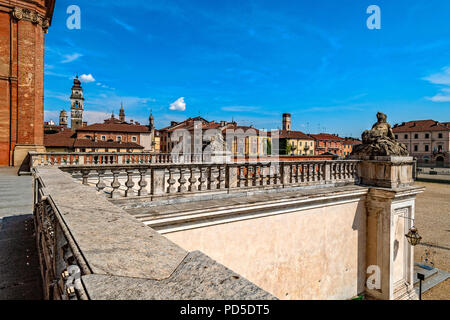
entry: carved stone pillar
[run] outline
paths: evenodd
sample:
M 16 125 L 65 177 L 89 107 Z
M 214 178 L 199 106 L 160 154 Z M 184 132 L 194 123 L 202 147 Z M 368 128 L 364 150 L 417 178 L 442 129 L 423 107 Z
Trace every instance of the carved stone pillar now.
M 405 236 L 413 225 L 415 210 L 415 199 L 417 194 L 423 192 L 424 188 L 415 186 L 412 177 L 412 170 L 413 162 L 406 158 L 390 157 L 392 161 L 370 160 L 362 161 L 359 165 L 359 173 L 362 183 L 371 186 L 366 202 L 367 222 L 366 265 L 368 269 L 368 280 L 366 284 L 366 292 L 369 298 L 386 300 L 409 299 L 417 299 L 413 285 L 413 271 L 414 267 L 413 256 L 413 248 L 408 242 Z M 379 276 L 378 281 L 371 282 Z

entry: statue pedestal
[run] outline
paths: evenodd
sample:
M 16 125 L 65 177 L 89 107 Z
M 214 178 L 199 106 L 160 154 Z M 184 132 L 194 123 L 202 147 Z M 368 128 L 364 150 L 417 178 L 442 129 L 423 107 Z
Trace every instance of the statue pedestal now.
M 388 300 L 407 299 L 417 299 L 414 288 L 413 278 L 414 262 L 413 257 L 414 253 L 413 248 L 408 242 L 405 236 L 413 225 L 413 220 L 415 216 L 415 197 L 425 189 L 415 186 L 413 176 L 414 161 L 412 157 L 386 156 L 353 156 L 352 159 L 361 160 L 358 167 L 358 174 L 360 178 L 360 184 L 371 187 L 366 200 L 367 219 L 366 264 L 369 271 L 366 286 L 367 298 Z
M 373 186 L 394 189 L 406 187 L 414 185 L 413 170 L 415 162 L 412 157 L 386 156 L 373 156 L 369 157 L 365 156 L 352 156 L 351 159 L 363 160 L 358 167 L 358 174 L 360 178 L 360 184 L 369 186 Z

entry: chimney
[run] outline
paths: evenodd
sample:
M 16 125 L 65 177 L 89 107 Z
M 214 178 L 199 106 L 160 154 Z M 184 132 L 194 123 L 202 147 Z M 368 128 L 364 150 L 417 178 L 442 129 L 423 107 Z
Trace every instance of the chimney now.
M 132 125 L 134 122 L 134 120 L 131 119 L 130 122 Z
M 171 126 L 174 126 L 178 124 L 176 121 L 171 121 Z

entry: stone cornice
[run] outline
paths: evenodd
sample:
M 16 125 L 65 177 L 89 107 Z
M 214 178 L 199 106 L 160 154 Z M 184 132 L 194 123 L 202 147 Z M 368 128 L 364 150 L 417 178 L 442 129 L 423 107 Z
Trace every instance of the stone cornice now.
M 50 20 L 47 18 L 41 15 L 36 11 L 28 9 L 23 9 L 18 7 L 14 7 L 12 11 L 12 15 L 15 19 L 19 21 L 21 20 L 30 22 L 41 26 L 45 33 L 47 33 L 50 25 Z

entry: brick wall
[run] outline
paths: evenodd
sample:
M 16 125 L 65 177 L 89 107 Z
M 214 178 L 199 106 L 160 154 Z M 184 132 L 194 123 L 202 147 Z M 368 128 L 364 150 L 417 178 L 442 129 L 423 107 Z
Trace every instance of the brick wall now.
M 11 165 L 21 159 L 14 159 L 14 151 L 17 145 L 34 147 L 43 145 L 44 95 L 44 51 L 45 45 L 44 40 L 46 28 L 53 9 L 54 1 L 46 0 L 39 0 L 34 2 L 15 0 L 0 0 L 0 165 Z

